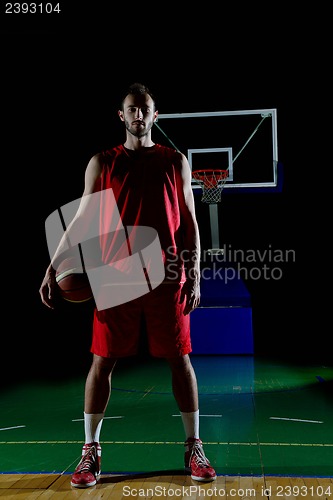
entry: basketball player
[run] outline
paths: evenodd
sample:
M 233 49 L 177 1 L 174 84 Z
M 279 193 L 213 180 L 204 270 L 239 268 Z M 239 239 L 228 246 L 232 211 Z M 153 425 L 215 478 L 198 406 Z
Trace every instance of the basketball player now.
M 83 489 L 95 485 L 101 470 L 101 457 L 100 434 L 103 420 L 111 392 L 111 376 L 118 358 L 137 354 L 141 319 L 144 315 L 150 355 L 166 359 L 171 369 L 173 393 L 181 414 L 185 435 L 184 466 L 195 481 L 212 481 L 216 479 L 216 473 L 205 455 L 199 433 L 199 414 L 197 380 L 189 355 L 191 348 L 189 315 L 200 303 L 200 242 L 192 189 L 190 167 L 185 156 L 173 149 L 154 143 L 151 136 L 152 128 L 158 116 L 155 98 L 146 86 L 136 83 L 129 87 L 122 101 L 118 114 L 125 127 L 126 139 L 124 143 L 91 157 L 86 169 L 84 196 L 112 187 L 123 226 L 148 226 L 157 230 L 164 256 L 165 278 L 161 284 L 143 296 L 114 307 L 94 311 L 91 351 L 93 355 L 92 364 L 86 380 L 84 414 L 85 443 L 82 450 L 82 457 L 71 479 L 71 486 Z M 41 301 L 50 308 L 54 308 L 55 286 L 55 272 L 51 261 L 40 288 Z M 105 239 L 101 240 L 103 258 L 107 263 L 108 250 Z M 111 214 L 103 213 L 103 231 L 111 218 Z M 175 260 L 179 265 L 175 274 Z M 80 209 L 76 217 L 80 219 Z M 186 260 L 180 257 L 186 254 Z

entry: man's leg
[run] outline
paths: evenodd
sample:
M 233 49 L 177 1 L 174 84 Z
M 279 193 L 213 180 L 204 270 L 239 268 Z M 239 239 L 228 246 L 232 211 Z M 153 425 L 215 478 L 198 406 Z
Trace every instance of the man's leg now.
M 196 412 L 198 409 L 198 391 L 196 375 L 189 357 L 187 354 L 183 356 L 178 356 L 167 359 L 171 369 L 172 375 L 172 387 L 174 396 L 181 412 Z
M 85 389 L 85 398 L 84 411 L 89 414 L 100 413 L 104 413 L 106 409 L 111 393 L 111 379 L 112 373 L 117 361 L 115 358 L 105 358 L 97 355 L 93 355 L 93 361 L 86 380 Z
M 198 391 L 196 375 L 190 359 L 188 355 L 167 358 L 172 374 L 172 383 L 173 393 L 182 417 L 186 437 L 185 446 L 185 469 L 191 472 L 191 478 L 200 481 L 212 481 L 216 479 L 216 475 L 215 471 L 211 466 L 203 451 L 202 443 L 199 436 L 199 410 Z
M 100 433 L 106 408 L 111 394 L 111 376 L 117 359 L 105 358 L 95 355 L 86 380 L 85 391 L 84 417 L 85 443 L 82 450 L 82 457 L 72 477 L 71 485 L 80 488 L 85 488 L 95 485 L 101 469 L 101 458 Z

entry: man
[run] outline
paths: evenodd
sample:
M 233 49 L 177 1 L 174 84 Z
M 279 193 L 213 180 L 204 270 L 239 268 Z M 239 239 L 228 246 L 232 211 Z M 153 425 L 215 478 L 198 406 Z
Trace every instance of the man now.
M 193 479 L 199 481 L 214 481 L 217 475 L 205 455 L 199 435 L 198 391 L 196 377 L 189 355 L 191 348 L 189 315 L 200 303 L 200 242 L 192 189 L 190 168 L 186 157 L 173 149 L 154 143 L 151 136 L 152 127 L 158 116 L 155 99 L 149 89 L 142 84 L 136 83 L 130 86 L 123 99 L 118 114 L 126 129 L 126 140 L 123 144 L 93 156 L 86 167 L 85 183 L 81 206 L 67 231 L 73 230 L 84 216 L 86 196 L 112 188 L 123 227 L 147 226 L 156 230 L 160 241 L 165 272 L 163 282 L 142 296 L 118 305 L 100 310 L 96 306 L 94 314 L 91 352 L 93 356 L 92 364 L 86 380 L 84 414 L 85 443 L 82 450 L 82 457 L 71 479 L 71 486 L 81 488 L 94 486 L 100 473 L 101 461 L 100 430 L 111 393 L 111 378 L 117 359 L 121 357 L 135 355 L 138 351 L 141 321 L 144 317 L 150 355 L 165 358 L 171 368 L 173 393 L 181 414 L 185 432 L 185 469 L 190 472 Z M 103 263 L 111 262 L 114 255 L 110 248 L 114 243 L 115 232 L 111 230 L 112 213 L 101 206 L 101 251 Z M 64 248 L 61 242 L 47 270 L 40 288 L 41 299 L 46 306 L 53 308 L 55 293 L 55 272 L 53 264 Z

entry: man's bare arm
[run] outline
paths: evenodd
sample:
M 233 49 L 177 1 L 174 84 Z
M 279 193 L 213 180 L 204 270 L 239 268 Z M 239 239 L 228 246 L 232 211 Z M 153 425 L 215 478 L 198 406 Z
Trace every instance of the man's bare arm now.
M 47 268 L 39 290 L 42 302 L 49 308 L 54 308 L 54 291 L 56 286 L 55 273 L 55 262 L 63 252 L 68 249 L 68 240 L 74 241 L 84 238 L 84 233 L 88 230 L 89 224 L 89 220 L 93 215 L 95 209 L 92 205 L 93 197 L 88 195 L 100 190 L 100 179 L 101 167 L 99 155 L 95 155 L 89 162 L 86 168 L 85 174 L 84 189 L 83 195 L 80 201 L 79 207 L 74 217 L 68 226 L 61 239 Z
M 200 304 L 200 263 L 201 251 L 199 230 L 195 212 L 195 205 L 191 182 L 191 170 L 187 158 L 181 153 L 179 153 L 179 163 L 177 163 L 177 177 L 178 195 L 180 207 L 182 228 L 183 230 L 184 246 L 186 250 L 186 261 L 184 262 L 186 275 L 187 279 L 183 289 L 186 296 L 186 305 L 184 314 L 188 314 Z

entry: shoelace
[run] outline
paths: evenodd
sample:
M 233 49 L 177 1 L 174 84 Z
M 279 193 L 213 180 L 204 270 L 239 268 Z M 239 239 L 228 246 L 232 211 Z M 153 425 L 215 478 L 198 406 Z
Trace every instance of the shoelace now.
M 191 458 L 195 455 L 197 465 L 200 467 L 206 467 L 210 466 L 210 464 L 207 458 L 204 453 L 202 446 L 199 444 L 195 443 L 193 446 L 192 452 L 191 454 Z
M 95 466 L 96 462 L 96 450 L 94 446 L 93 446 L 89 449 L 88 449 L 84 456 L 83 456 L 76 472 L 90 472 L 93 467 L 96 468 Z

